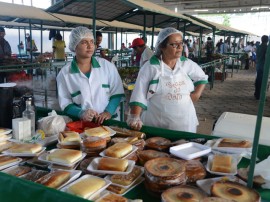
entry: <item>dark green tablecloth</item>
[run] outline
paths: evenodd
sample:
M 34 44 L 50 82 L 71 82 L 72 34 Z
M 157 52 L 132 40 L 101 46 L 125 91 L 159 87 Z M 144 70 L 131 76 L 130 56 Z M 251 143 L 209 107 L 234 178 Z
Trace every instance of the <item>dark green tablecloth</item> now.
M 43 186 L 35 183 L 30 182 L 11 176 L 5 174 L 0 172 L 0 202 L 28 202 L 32 201 L 39 202 L 82 202 L 86 200 L 52 189 Z M 159 136 L 167 138 L 172 140 L 197 138 L 201 138 L 212 139 L 218 137 L 197 134 L 184 132 L 172 131 L 167 130 L 158 128 L 148 127 L 143 127 L 142 131 L 146 133 L 148 138 L 154 136 Z M 145 189 L 143 183 L 132 190 L 125 195 L 127 198 L 134 199 L 143 199 L 144 202 L 149 202 L 160 201 L 160 200 L 151 196 Z M 270 155 L 270 147 L 261 145 L 259 146 L 258 159 L 264 159 Z M 263 200 L 261 201 L 270 201 L 270 190 L 260 189 L 256 189 L 260 193 Z M 122 122 L 114 121 L 111 120 L 106 122 L 107 125 L 115 125 L 123 127 L 126 127 L 126 124 Z M 247 167 L 249 164 L 249 160 L 243 158 L 237 167 Z M 37 108 L 37 116 L 39 117 L 46 116 L 48 111 Z

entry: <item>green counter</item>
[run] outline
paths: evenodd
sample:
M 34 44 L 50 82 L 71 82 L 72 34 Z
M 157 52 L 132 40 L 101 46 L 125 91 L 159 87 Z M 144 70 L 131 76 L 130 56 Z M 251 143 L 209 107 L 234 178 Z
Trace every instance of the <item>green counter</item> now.
M 0 172 L 0 202 L 28 202 L 32 201 L 45 202 L 81 202 L 88 201 L 81 198 L 64 193 L 41 185 L 8 175 Z M 186 139 L 200 138 L 213 139 L 218 137 L 191 133 L 186 132 L 172 131 L 158 128 L 148 127 L 144 126 L 141 130 L 147 134 L 147 138 L 155 136 L 165 137 L 173 141 L 185 138 Z M 160 201 L 160 200 L 151 196 L 145 189 L 143 183 L 142 183 L 125 195 L 127 198 L 134 199 L 143 199 L 144 202 L 149 202 Z M 268 146 L 259 145 L 258 159 L 263 159 L 267 158 L 270 154 L 270 147 Z M 256 189 L 261 195 L 263 201 L 270 201 L 270 190 L 262 189 Z M 123 127 L 127 127 L 126 123 L 121 122 L 112 120 L 110 120 L 105 123 L 107 125 L 113 125 Z M 48 111 L 37 108 L 37 117 L 46 116 Z M 243 158 L 238 166 L 239 167 L 247 167 L 249 164 L 249 160 Z

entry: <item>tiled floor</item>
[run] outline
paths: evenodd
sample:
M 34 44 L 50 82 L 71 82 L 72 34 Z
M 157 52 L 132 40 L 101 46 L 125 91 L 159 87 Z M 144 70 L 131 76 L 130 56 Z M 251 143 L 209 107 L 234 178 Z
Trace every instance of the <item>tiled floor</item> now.
M 253 96 L 254 90 L 254 82 L 256 73 L 254 69 L 248 70 L 240 70 L 234 73 L 232 78 L 230 74 L 229 74 L 227 79 L 223 82 L 219 81 L 215 81 L 214 87 L 211 91 L 208 84 L 200 100 L 195 105 L 197 112 L 198 117 L 200 124 L 198 128 L 198 133 L 205 134 L 211 134 L 214 121 L 224 112 L 233 112 L 257 115 L 259 101 L 255 100 Z M 59 106 L 57 98 L 55 78 L 55 72 L 48 72 L 46 81 L 39 76 L 39 78 L 35 77 L 34 79 L 34 83 L 35 101 L 36 105 L 59 110 Z M 270 117 L 270 106 L 269 97 L 270 93 L 268 90 L 267 93 L 268 101 L 265 102 L 264 116 Z M 47 91 L 48 97 L 46 102 L 44 98 L 45 92 L 45 87 L 47 87 Z

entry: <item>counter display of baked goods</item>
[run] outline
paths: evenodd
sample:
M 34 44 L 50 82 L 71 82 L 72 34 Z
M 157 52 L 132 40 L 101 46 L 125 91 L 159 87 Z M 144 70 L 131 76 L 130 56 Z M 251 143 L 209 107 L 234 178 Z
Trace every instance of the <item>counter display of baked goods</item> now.
M 169 160 L 160 167 L 159 164 L 155 163 L 156 159 L 157 158 L 153 158 L 153 163 L 150 167 L 145 164 L 145 168 L 147 167 L 145 176 L 148 176 L 148 178 L 144 180 L 145 182 L 139 184 L 124 195 L 125 198 L 134 199 L 140 198 L 144 201 L 160 201 L 161 194 L 164 191 L 158 192 L 160 198 L 155 198 L 149 191 L 149 188 L 155 191 L 160 188 L 166 190 L 169 188 L 181 185 L 181 183 L 174 184 L 174 181 L 183 182 L 176 177 L 181 175 L 175 175 L 163 176 L 164 172 L 160 172 L 160 170 L 164 171 L 168 165 L 169 168 L 173 161 L 179 162 L 183 168 L 179 170 L 186 174 L 184 179 L 187 180 L 187 175 L 188 165 L 185 160 L 181 159 L 177 159 L 169 155 L 168 150 L 172 144 L 166 140 L 166 145 L 160 142 L 161 138 L 155 138 L 159 136 L 163 138 L 168 139 L 172 142 L 176 141 L 184 138 L 187 142 L 189 139 L 204 138 L 216 138 L 214 137 L 206 137 L 202 135 L 172 131 L 161 129 L 157 130 L 153 128 L 144 127 L 144 131 L 147 137 L 146 140 L 152 137 L 158 140 L 154 142 L 154 146 L 150 144 L 151 150 L 158 151 L 163 150 L 162 151 Z M 43 195 L 41 201 L 52 201 L 56 195 L 63 197 L 63 201 L 64 200 L 68 202 L 70 201 L 79 202 L 84 200 L 69 194 L 54 192 L 40 185 L 35 187 L 35 189 L 31 189 L 33 184 L 26 185 L 30 187 L 29 190 L 29 194 L 33 192 L 34 194 L 36 189 L 44 190 L 49 194 Z M 270 154 L 269 148 L 260 146 L 259 151 L 259 158 L 263 159 L 262 157 Z M 12 185 L 15 181 L 17 185 L 14 184 L 13 189 L 17 192 L 21 183 L 25 184 L 25 181 L 16 178 L 12 178 Z M 200 164 L 196 165 L 194 170 L 199 170 L 198 168 L 200 167 L 200 178 L 203 178 L 205 173 L 204 167 Z M 243 158 L 237 168 L 246 167 L 250 160 Z M 260 188 L 260 193 L 263 199 L 264 198 L 270 199 L 270 195 L 266 192 Z M 3 180 L 9 179 L 9 177 L 0 173 L 0 184 L 2 184 Z M 201 161 L 206 162 L 208 158 L 202 157 L 200 159 L 191 161 Z M 8 197 L 15 202 L 17 198 L 18 200 L 18 196 L 8 196 Z M 194 184 L 199 178 L 191 179 L 190 183 L 194 186 Z M 20 196 L 20 201 L 25 202 L 27 201 L 24 196 Z M 96 159 L 94 158 L 90 160 L 88 166 Z M 213 177 L 207 173 L 205 178 Z M 159 168 L 157 172 L 153 169 L 154 167 Z M 134 153 L 138 156 L 138 154 L 142 151 L 138 151 Z M 164 187 L 168 182 L 171 186 Z M 0 195 L 5 197 L 6 194 L 1 193 Z M 137 165 L 141 165 L 140 162 L 136 162 Z M 79 165 L 77 169 L 81 169 Z M 3 191 L 7 188 L 3 187 Z M 102 170 L 106 172 L 108 170 Z M 198 171 L 194 171 L 195 174 Z M 91 172 L 93 171 L 87 170 Z

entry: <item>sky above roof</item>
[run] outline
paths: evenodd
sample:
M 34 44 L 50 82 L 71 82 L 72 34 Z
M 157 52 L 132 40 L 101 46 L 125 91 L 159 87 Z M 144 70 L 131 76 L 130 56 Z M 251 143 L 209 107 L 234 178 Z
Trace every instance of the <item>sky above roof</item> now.
M 51 6 L 51 0 L 0 0 L 0 2 L 11 3 L 20 4 L 24 5 L 31 6 L 31 2 L 32 4 L 32 6 L 44 9 L 46 9 Z

